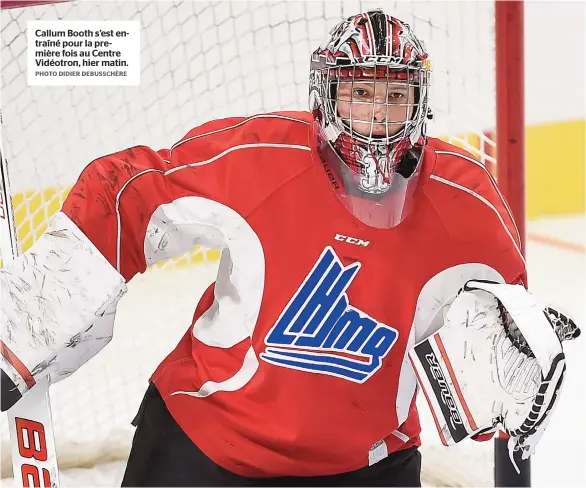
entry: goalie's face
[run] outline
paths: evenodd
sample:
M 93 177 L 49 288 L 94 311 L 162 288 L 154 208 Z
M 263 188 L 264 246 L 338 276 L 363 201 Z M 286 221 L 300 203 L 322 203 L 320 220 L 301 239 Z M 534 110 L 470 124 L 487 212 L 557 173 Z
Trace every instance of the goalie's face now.
M 363 136 L 371 138 L 388 138 L 397 134 L 404 128 L 406 123 L 413 115 L 416 106 L 415 99 L 415 87 L 404 82 L 386 81 L 355 81 L 339 82 L 337 89 L 337 112 L 347 127 Z

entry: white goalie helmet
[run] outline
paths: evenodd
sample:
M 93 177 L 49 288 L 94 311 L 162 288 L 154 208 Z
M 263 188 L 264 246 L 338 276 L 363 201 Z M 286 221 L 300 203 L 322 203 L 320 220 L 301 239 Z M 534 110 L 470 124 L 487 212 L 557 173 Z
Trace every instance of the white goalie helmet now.
M 332 29 L 326 41 L 312 53 L 310 75 L 310 108 L 316 119 L 320 153 L 336 192 L 348 209 L 363 222 L 376 228 L 390 228 L 399 224 L 408 214 L 411 198 L 416 188 L 422 151 L 425 141 L 426 120 L 432 116 L 428 106 L 428 93 L 431 72 L 428 56 L 422 43 L 413 33 L 407 24 L 377 9 L 345 19 Z

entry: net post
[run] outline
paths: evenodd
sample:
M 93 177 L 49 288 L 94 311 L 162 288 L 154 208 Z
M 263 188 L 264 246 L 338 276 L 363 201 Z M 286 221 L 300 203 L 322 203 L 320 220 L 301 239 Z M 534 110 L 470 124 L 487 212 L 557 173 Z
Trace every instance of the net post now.
M 524 2 L 520 0 L 509 1 L 495 0 L 495 24 L 497 127 L 496 133 L 497 151 L 497 179 L 501 190 L 510 207 L 520 234 L 521 242 L 521 251 L 525 256 L 525 131 L 524 108 Z M 515 455 L 515 460 L 521 473 L 517 473 L 509 457 L 507 445 L 508 439 L 505 434 L 501 433 L 495 440 L 494 459 L 494 471 L 495 487 L 531 487 L 530 459 L 522 460 Z
M 525 135 L 524 100 L 524 2 L 519 0 L 507 1 L 496 0 L 495 5 L 496 82 L 497 118 L 496 140 L 497 144 L 497 175 L 499 186 L 511 209 L 520 233 L 522 250 L 525 254 Z

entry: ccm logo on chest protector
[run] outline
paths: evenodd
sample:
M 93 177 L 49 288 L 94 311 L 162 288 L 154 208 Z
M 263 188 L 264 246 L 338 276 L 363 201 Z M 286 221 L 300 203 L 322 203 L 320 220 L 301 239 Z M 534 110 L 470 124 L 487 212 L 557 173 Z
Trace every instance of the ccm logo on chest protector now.
M 370 241 L 364 241 L 364 240 L 346 236 L 340 234 L 336 234 L 335 236 L 335 240 L 349 243 L 366 247 L 370 244 Z
M 264 361 L 275 365 L 298 370 L 335 376 L 362 384 L 381 367 L 382 361 L 396 342 L 399 333 L 393 328 L 379 322 L 349 304 L 346 291 L 359 271 L 361 264 L 357 262 L 345 267 L 331 247 L 327 247 L 283 311 L 265 339 L 266 349 L 260 356 Z

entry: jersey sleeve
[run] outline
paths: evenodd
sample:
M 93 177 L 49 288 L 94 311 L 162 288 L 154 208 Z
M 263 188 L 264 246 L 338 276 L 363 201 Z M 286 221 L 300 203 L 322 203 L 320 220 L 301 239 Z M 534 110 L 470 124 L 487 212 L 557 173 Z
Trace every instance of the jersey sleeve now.
M 65 200 L 62 210 L 99 250 L 112 266 L 128 280 L 146 269 L 142 246 L 143 227 L 148 218 L 146 211 L 149 201 L 162 198 L 165 188 L 160 181 L 168 165 L 164 159 L 168 152 L 164 150 L 157 152 L 147 147 L 139 146 L 97 159 L 87 166 Z M 145 185 L 135 186 L 142 179 L 148 180 L 150 187 L 145 189 Z
M 148 174 L 160 175 L 165 169 L 164 151 L 158 153 L 146 147 L 135 147 L 96 160 L 87 166 L 71 190 L 60 212 L 55 215 L 46 231 L 32 247 L 0 271 L 2 313 L 0 323 L 2 337 L 0 363 L 2 374 L 2 394 L 7 393 L 2 408 L 7 409 L 42 378 L 49 377 L 52 382 L 65 378 L 96 354 L 111 340 L 117 304 L 126 289 L 125 282 L 146 268 L 140 242 L 142 209 L 146 207 L 152 194 L 129 191 L 127 198 L 121 198 L 121 192 L 135 179 Z
M 96 159 L 86 167 L 72 188 L 61 209 L 52 220 L 46 232 L 28 251 L 0 271 L 2 311 L 0 323 L 2 338 L 0 345 L 0 367 L 2 375 L 2 410 L 7 409 L 42 378 L 49 377 L 52 382 L 65 378 L 96 354 L 111 340 L 117 304 L 126 290 L 126 282 L 147 268 L 145 256 L 145 238 L 150 220 L 155 209 L 185 195 L 199 195 L 221 201 L 226 199 L 222 189 L 223 178 L 214 171 L 189 171 L 189 186 L 166 177 L 179 164 L 171 149 L 157 151 L 144 146 L 138 146 Z M 213 151 L 208 144 L 190 144 L 192 152 L 183 156 L 189 158 L 198 152 Z
M 137 274 L 145 271 L 152 263 L 145 256 L 145 247 L 149 246 L 147 235 L 153 214 L 160 207 L 187 196 L 196 196 L 228 206 L 232 205 L 232 177 L 225 164 L 199 164 L 217 158 L 238 142 L 233 140 L 239 132 L 230 130 L 244 119 L 233 118 L 212 121 L 195 128 L 169 149 L 155 150 L 145 146 L 137 146 L 97 159 L 85 168 L 63 205 L 63 211 L 85 234 L 113 266 L 127 281 Z
M 478 262 L 492 267 L 510 284 L 527 284 L 525 259 L 523 253 L 520 234 L 510 208 L 498 186 L 494 178 L 486 168 L 468 152 L 452 145 L 435 140 L 433 144 L 437 159 L 425 191 L 444 222 L 454 244 L 460 251 L 462 262 Z
M 437 140 L 432 140 L 430 145 L 436 156 L 429 179 L 423 188 L 423 196 L 432 204 L 427 207 L 432 209 L 430 222 L 440 222 L 431 231 L 437 238 L 435 247 L 430 252 L 432 263 L 441 260 L 440 271 L 431 275 L 419 293 L 417 310 L 414 320 L 416 342 L 423 340 L 443 325 L 442 308 L 450 303 L 465 283 L 470 280 L 489 280 L 503 283 L 527 285 L 525 260 L 522 252 L 520 235 L 508 206 L 493 178 L 483 165 L 464 150 Z
M 2 302 L 1 333 L 2 338 L 0 363 L 4 385 L 16 394 L 9 397 L 15 401 L 33 387 L 40 378 L 49 377 L 52 382 L 63 379 L 76 370 L 104 347 L 112 339 L 114 319 L 118 302 L 126 290 L 125 282 L 146 269 L 141 235 L 148 220 L 149 202 L 155 199 L 165 200 L 169 192 L 155 180 L 166 170 L 165 151 L 158 152 L 146 147 L 134 147 L 95 160 L 86 167 L 72 188 L 60 212 L 55 215 L 45 233 L 27 252 L 1 270 Z M 143 188 L 130 187 L 134 180 L 149 177 L 151 181 Z M 9 408 L 11 402 L 1 407 Z

